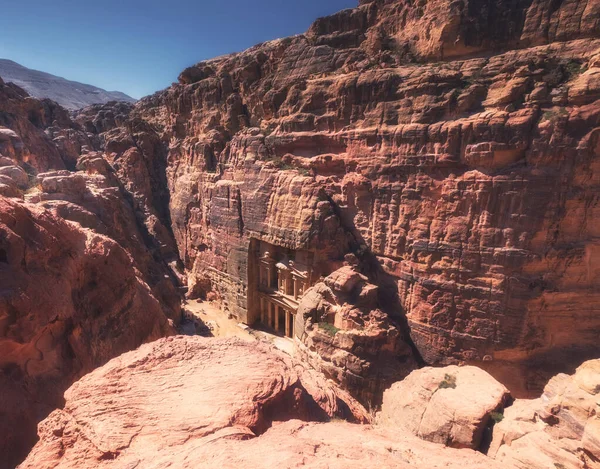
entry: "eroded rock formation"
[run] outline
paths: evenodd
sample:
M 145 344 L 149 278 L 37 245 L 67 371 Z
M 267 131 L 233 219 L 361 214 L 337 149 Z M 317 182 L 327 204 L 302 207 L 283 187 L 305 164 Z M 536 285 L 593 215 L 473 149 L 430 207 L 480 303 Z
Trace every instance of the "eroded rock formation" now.
M 442 368 L 432 368 L 428 367 L 415 371 L 402 381 L 394 384 L 384 393 L 382 409 L 378 416 L 378 424 L 402 432 L 408 432 L 426 440 L 458 448 L 470 448 L 480 450 L 491 442 L 490 435 L 485 434 L 487 429 L 492 426 L 494 413 L 501 414 L 505 406 L 511 402 L 508 390 L 483 370 L 470 366 L 461 367 L 450 366 Z
M 304 360 L 351 391 L 364 404 L 377 404 L 384 389 L 422 364 L 475 364 L 487 370 L 516 396 L 538 396 L 549 378 L 600 354 L 599 225 L 600 143 L 600 5 L 597 0 L 474 0 L 417 2 L 374 0 L 315 22 L 306 34 L 261 44 L 245 51 L 200 63 L 182 72 L 178 83 L 134 105 L 111 103 L 88 108 L 71 116 L 53 102 L 32 99 L 16 86 L 0 82 L 0 198 L 7 211 L 0 265 L 12 286 L 0 295 L 0 346 L 12 350 L 1 368 L 13 387 L 32 382 L 27 395 L 36 396 L 38 383 L 28 372 L 30 347 L 56 323 L 69 328 L 46 336 L 38 369 L 58 375 L 41 415 L 60 403 L 60 392 L 73 380 L 117 354 L 172 331 L 167 319 L 179 320 L 178 286 L 186 285 L 189 296 L 216 300 L 227 314 L 251 325 L 260 320 L 255 246 L 273 246 L 284 261 L 310 260 L 307 292 L 296 298 L 293 334 Z M 78 357 L 72 331 L 89 328 L 88 356 Z M 12 420 L 20 412 L 17 397 L 5 404 Z M 113 324 L 131 340 L 109 333 Z M 40 229 L 40 244 L 26 237 Z M 36 294 L 48 303 L 39 313 Z M 107 282 L 101 287 L 88 271 Z M 13 227 L 22 218 L 21 233 Z M 283 431 L 299 430 L 290 423 Z
M 299 356 L 316 369 L 333 378 L 368 406 L 374 408 L 379 406 L 383 390 L 407 375 L 417 364 L 412 355 L 412 350 L 402 339 L 400 332 L 387 315 L 378 308 L 378 288 L 349 265 L 335 271 L 306 292 L 299 305 L 296 316 L 295 334 L 298 339 L 297 348 Z
M 131 197 L 102 155 L 91 151 L 97 144 L 97 135 L 85 133 L 56 103 L 31 99 L 20 89 L 0 82 L 0 120 L 0 153 L 0 455 L 0 468 L 10 468 L 23 459 L 36 440 L 36 426 L 49 412 L 63 404 L 63 393 L 75 380 L 114 357 L 142 344 L 174 333 L 180 318 L 180 298 L 172 279 L 175 275 L 156 253 L 161 247 L 148 230 Z
M 518 400 L 510 407 L 505 410 L 503 420 L 494 426 L 493 440 L 488 455 L 504 463 L 524 469 L 539 469 L 552 466 L 567 469 L 596 468 L 600 467 L 600 360 L 592 360 L 581 365 L 573 376 L 560 374 L 550 380 L 540 398 L 532 400 Z
M 541 397 L 531 400 L 517 399 L 513 402 L 504 387 L 483 370 L 471 366 L 461 367 L 425 368 L 415 371 L 403 381 L 395 384 L 385 392 L 382 409 L 376 419 L 379 426 L 401 434 L 405 432 L 427 440 L 454 447 L 475 447 L 505 466 L 526 469 L 595 469 L 600 467 L 600 415 L 597 410 L 600 403 L 600 359 L 583 362 L 573 375 L 559 374 L 550 380 Z
M 35 440 L 37 421 L 54 408 L 61 405 L 63 392 L 74 380 L 113 357 L 138 346 L 145 341 L 157 339 L 174 332 L 161 305 L 133 266 L 131 257 L 124 248 L 110 238 L 68 222 L 39 207 L 0 197 L 0 283 L 3 289 L 0 301 L 0 388 L 2 392 L 0 434 L 3 465 L 24 456 Z
M 40 426 L 40 441 L 20 468 L 119 467 L 157 468 L 171 466 L 180 468 L 289 467 L 361 468 L 370 465 L 385 468 L 423 467 L 432 468 L 491 468 L 500 467 L 480 454 L 470 450 L 456 450 L 368 426 L 328 420 L 335 415 L 364 420 L 364 409 L 347 394 L 284 354 L 264 345 L 233 339 L 210 339 L 177 337 L 160 340 L 117 358 L 83 378 L 67 391 L 65 407 L 52 413 Z
M 152 170 L 158 161 L 166 161 L 170 221 L 180 257 L 186 270 L 191 295 L 218 297 L 225 311 L 250 324 L 260 317 L 253 303 L 251 249 L 254 239 L 294 251 L 313 251 L 324 277 L 357 258 L 356 268 L 377 288 L 377 306 L 387 317 L 380 332 L 395 328 L 400 367 L 410 372 L 412 359 L 403 352 L 412 341 L 414 358 L 430 364 L 475 363 L 485 367 L 517 396 L 536 396 L 553 373 L 569 370 L 599 353 L 598 252 L 598 129 L 600 113 L 599 5 L 597 1 L 431 1 L 423 3 L 378 0 L 360 2 L 359 7 L 317 21 L 306 34 L 261 44 L 246 51 L 197 64 L 182 73 L 177 84 L 136 104 L 128 126 L 139 130 L 134 141 L 116 129 L 102 136 L 124 178 L 135 163 L 145 161 Z M 157 193 L 146 189 L 139 193 L 141 205 L 157 199 Z M 346 377 L 350 368 L 341 360 L 331 374 Z M 376 377 L 362 382 L 366 388 L 383 390 Z M 342 327 L 356 336 L 356 324 L 346 321 Z M 133 144 L 139 137 L 148 143 L 140 149 Z M 312 338 L 298 338 L 310 348 Z

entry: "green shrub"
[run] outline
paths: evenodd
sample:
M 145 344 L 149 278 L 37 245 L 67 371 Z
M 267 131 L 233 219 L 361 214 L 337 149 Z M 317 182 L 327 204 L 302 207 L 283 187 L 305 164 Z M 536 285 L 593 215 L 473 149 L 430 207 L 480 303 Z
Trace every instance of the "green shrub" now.
M 500 423 L 504 418 L 504 416 L 502 412 L 498 412 L 494 411 L 495 412 L 491 412 L 490 415 L 492 419 L 495 423 Z
M 285 170 L 291 170 L 296 169 L 293 165 L 289 165 L 291 164 L 285 162 L 279 157 L 275 157 L 271 159 L 271 161 L 278 169 Z
M 335 336 L 340 329 L 336 327 L 332 324 L 325 322 L 321 322 L 318 324 L 320 329 L 324 331 L 331 336 Z
M 557 110 L 550 110 L 543 113 L 541 121 L 550 121 L 554 122 L 559 119 L 557 118 L 563 117 L 568 115 L 568 111 L 563 107 L 562 107 Z
M 456 378 L 454 375 L 446 374 L 445 373 L 444 380 L 439 384 L 438 389 L 455 389 L 456 387 Z
M 570 60 L 564 67 L 564 71 L 567 78 L 567 80 L 571 80 L 575 78 L 586 70 L 586 67 L 579 62 L 574 60 Z

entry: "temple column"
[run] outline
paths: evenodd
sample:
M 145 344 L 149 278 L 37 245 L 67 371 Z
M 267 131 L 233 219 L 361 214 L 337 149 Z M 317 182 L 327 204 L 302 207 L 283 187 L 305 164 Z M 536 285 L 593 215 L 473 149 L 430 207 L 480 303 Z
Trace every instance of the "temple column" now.
M 272 304 L 271 302 L 267 300 L 268 318 L 268 326 L 271 327 L 272 327 L 273 322 L 272 311 Z
M 261 297 L 260 300 L 260 319 L 262 324 L 265 324 L 265 302 L 264 298 Z
M 295 277 L 293 277 L 293 285 L 294 295 L 294 299 L 297 299 L 298 297 L 298 279 Z
M 285 325 L 285 334 L 287 337 L 291 337 L 290 330 L 290 319 L 291 313 L 290 313 L 287 311 L 285 311 L 285 316 L 286 320 Z
M 278 331 L 279 331 L 279 306 L 275 306 L 275 330 Z

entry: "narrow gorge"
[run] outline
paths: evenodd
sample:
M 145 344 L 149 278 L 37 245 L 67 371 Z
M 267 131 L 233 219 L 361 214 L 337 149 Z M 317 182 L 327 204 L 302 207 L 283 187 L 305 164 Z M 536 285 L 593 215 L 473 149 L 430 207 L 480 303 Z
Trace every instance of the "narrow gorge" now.
M 171 87 L 133 103 L 109 102 L 70 112 L 50 100 L 33 98 L 16 85 L 0 80 L 0 450 L 0 469 L 90 467 L 315 467 L 496 467 L 592 469 L 600 467 L 600 226 L 600 0 L 360 0 L 358 7 L 316 20 L 305 34 L 263 43 L 241 52 L 205 61 L 184 70 Z M 209 304 L 236 323 L 277 336 L 293 348 L 293 358 L 260 341 L 180 336 L 187 303 Z

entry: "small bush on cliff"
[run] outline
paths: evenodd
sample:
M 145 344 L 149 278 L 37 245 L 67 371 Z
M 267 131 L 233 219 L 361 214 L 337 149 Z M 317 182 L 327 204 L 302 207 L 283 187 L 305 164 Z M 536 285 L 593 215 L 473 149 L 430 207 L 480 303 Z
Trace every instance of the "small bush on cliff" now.
M 281 170 L 297 170 L 300 175 L 308 176 L 310 173 L 308 169 L 304 168 L 298 168 L 293 165 L 286 162 L 281 158 L 279 157 L 275 157 L 271 159 L 271 161 L 274 165 L 276 167 Z
M 550 110 L 545 112 L 542 116 L 542 121 L 548 121 L 555 122 L 561 117 L 567 116 L 568 115 L 568 111 L 563 107 L 562 107 L 557 110 Z
M 275 157 L 271 159 L 271 161 L 274 165 L 276 167 L 279 169 L 285 170 L 289 169 L 293 169 L 293 166 L 290 165 L 282 160 L 283 159 L 279 157 Z
M 325 322 L 321 322 L 318 324 L 320 329 L 324 331 L 331 336 L 335 336 L 340 329 L 329 323 Z
M 500 423 L 504 418 L 504 416 L 502 412 L 498 412 L 494 411 L 496 412 L 491 412 L 490 415 L 492 419 L 495 423 Z
M 438 389 L 455 389 L 456 387 L 456 378 L 454 375 L 446 374 L 445 373 L 444 380 L 439 384 Z
M 575 78 L 586 70 L 586 66 L 575 60 L 570 60 L 564 67 L 564 71 L 566 76 L 569 81 Z

